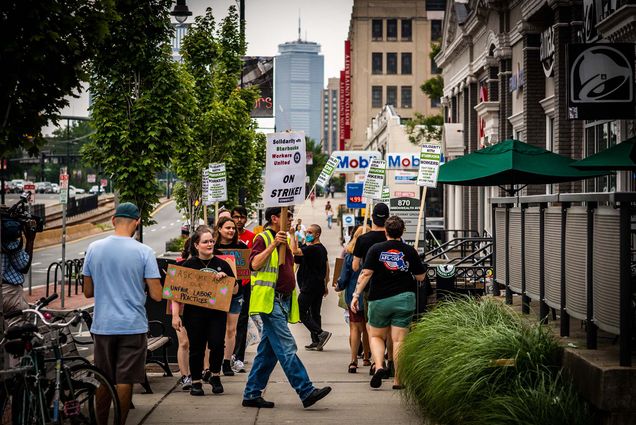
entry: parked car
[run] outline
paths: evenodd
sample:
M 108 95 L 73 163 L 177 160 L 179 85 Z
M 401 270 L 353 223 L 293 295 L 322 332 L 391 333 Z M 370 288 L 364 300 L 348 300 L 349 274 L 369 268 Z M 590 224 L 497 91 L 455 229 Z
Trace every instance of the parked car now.
M 48 182 L 38 182 L 34 185 L 36 185 L 36 190 L 35 188 L 36 193 L 53 193 L 52 183 Z
M 98 185 L 94 185 L 90 188 L 89 193 L 92 194 L 97 194 L 98 192 Z M 105 186 L 101 186 L 101 189 L 99 189 L 99 194 L 104 193 L 106 192 L 106 188 Z
M 12 185 L 13 189 L 12 189 L 14 193 L 18 193 L 22 192 L 24 184 L 25 184 L 25 180 L 21 179 L 14 179 L 10 181 L 10 185 Z
M 69 185 L 69 192 L 72 191 L 76 194 L 84 194 L 86 193 L 85 189 L 79 188 L 77 188 L 71 185 Z
M 60 189 L 58 184 L 56 183 L 52 183 L 51 185 L 53 192 L 51 193 L 60 193 Z

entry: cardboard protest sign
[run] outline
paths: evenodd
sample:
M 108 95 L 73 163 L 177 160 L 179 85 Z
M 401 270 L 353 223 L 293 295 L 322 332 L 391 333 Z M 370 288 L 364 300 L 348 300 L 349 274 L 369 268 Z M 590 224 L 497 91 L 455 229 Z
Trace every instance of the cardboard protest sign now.
M 266 167 L 264 193 L 262 197 L 265 207 L 285 207 L 303 203 L 305 198 L 306 157 L 305 136 L 303 132 L 284 132 L 267 134 Z
M 227 258 L 224 258 L 230 256 L 234 258 L 236 266 L 236 275 L 238 279 L 245 279 L 251 277 L 251 272 L 249 268 L 249 259 L 251 251 L 250 249 L 219 249 L 219 251 L 225 255 L 218 257 L 225 259 Z
M 208 199 L 210 203 L 227 201 L 227 176 L 225 163 L 215 163 L 209 164 L 208 171 Z
M 373 159 L 367 171 L 363 189 L 363 196 L 370 199 L 380 199 L 381 197 L 384 184 L 384 179 L 386 171 L 386 161 L 378 159 Z
M 327 162 L 323 168 L 319 176 L 316 181 L 316 185 L 324 188 L 332 176 L 338 164 L 338 158 L 332 155 Z
M 209 195 L 209 172 L 208 168 L 206 168 L 202 170 L 202 203 L 204 206 L 208 206 L 213 204 L 213 202 L 210 202 Z
M 169 300 L 173 300 L 178 302 L 197 306 L 205 308 L 219 310 L 227 312 L 229 309 L 236 278 L 230 276 L 217 280 L 214 278 L 214 273 L 201 271 L 172 264 L 168 266 L 167 273 L 162 293 L 163 298 Z
M 440 164 L 441 150 L 441 145 L 434 143 L 426 143 L 422 145 L 422 149 L 420 155 L 420 162 L 417 185 L 422 186 L 435 188 L 437 185 L 438 173 Z
M 337 284 L 337 281 L 341 273 L 344 262 L 344 258 L 336 258 L 334 267 L 334 271 L 333 275 L 332 284 L 335 285 Z

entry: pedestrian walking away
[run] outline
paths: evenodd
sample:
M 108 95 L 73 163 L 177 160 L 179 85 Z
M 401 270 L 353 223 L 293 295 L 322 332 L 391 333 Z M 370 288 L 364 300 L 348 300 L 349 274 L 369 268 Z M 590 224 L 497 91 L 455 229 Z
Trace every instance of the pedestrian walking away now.
M 335 284 L 337 291 L 345 291 L 344 297 L 348 310 L 350 334 L 349 339 L 350 343 L 351 361 L 348 367 L 348 373 L 356 373 L 358 368 L 358 355 L 361 344 L 363 349 L 363 366 L 370 366 L 370 351 L 366 321 L 362 304 L 359 305 L 358 311 L 354 313 L 351 309 L 351 304 L 360 271 L 354 271 L 352 267 L 353 259 L 353 251 L 358 239 L 363 233 L 363 227 L 359 226 L 354 229 L 353 236 L 346 248 L 344 261 L 339 278 Z
M 232 356 L 235 346 L 238 319 L 244 302 L 243 292 L 243 288 L 239 279 L 236 283 L 237 292 L 232 297 L 230 308 L 227 314 L 224 355 L 222 367 L 223 374 L 227 376 L 233 376 L 234 372 L 232 362 Z M 238 249 L 242 250 L 247 249 L 247 245 L 238 239 L 238 234 L 235 223 L 231 217 L 221 217 L 217 224 L 217 230 L 215 236 L 217 249 L 228 249 L 233 250 Z
M 190 342 L 189 365 L 192 379 L 191 396 L 204 396 L 202 377 L 206 345 L 210 350 L 209 369 L 212 375 L 209 380 L 214 394 L 219 394 L 225 392 L 220 379 L 220 374 L 223 361 L 227 314 L 223 311 L 185 304 L 183 308 L 183 319 L 178 315 L 172 315 L 172 326 L 178 332 L 184 326 Z M 231 267 L 227 262 L 214 256 L 214 243 L 212 230 L 207 226 L 199 226 L 191 238 L 192 256 L 182 264 L 182 266 L 214 274 L 214 278 L 218 280 L 228 276 L 234 277 Z M 172 300 L 172 311 L 179 311 L 179 302 Z M 234 292 L 238 291 L 238 287 L 235 283 Z
M 352 270 L 356 272 L 360 272 L 366 256 L 370 248 L 377 243 L 386 241 L 386 235 L 384 227 L 385 222 L 389 215 L 389 209 L 387 205 L 383 203 L 379 203 L 374 206 L 371 217 L 372 221 L 372 226 L 371 231 L 360 236 L 356 242 L 353 251 Z M 368 287 L 362 294 L 362 306 L 360 310 L 364 311 L 365 319 L 368 324 Z M 391 370 L 393 358 L 391 341 L 388 341 L 387 345 L 389 368 Z M 375 364 L 372 364 L 370 371 L 371 374 L 375 372 Z
M 425 279 L 425 269 L 413 247 L 401 241 L 405 226 L 403 220 L 397 216 L 392 216 L 387 219 L 385 226 L 387 241 L 373 245 L 367 254 L 352 300 L 351 309 L 355 314 L 360 305 L 360 294 L 369 283 L 368 308 L 370 343 L 373 358 L 377 368 L 370 382 L 372 388 L 381 387 L 382 379 L 389 378 L 389 370 L 381 367 L 384 357 L 386 339 L 390 339 L 393 344 L 395 375 L 392 389 L 400 389 L 398 355 L 401 344 L 407 333 L 415 311 L 416 280 L 420 282 Z
M 232 360 L 232 368 L 237 373 L 246 373 L 245 366 L 244 367 L 246 344 L 248 332 L 249 310 L 249 306 L 251 291 L 250 279 L 246 278 L 241 281 L 243 296 L 243 302 L 237 323 L 236 340 L 234 352 Z M 237 228 L 239 240 L 245 243 L 251 250 L 255 234 L 245 228 L 247 221 L 247 211 L 245 207 L 241 206 L 235 206 L 232 211 L 232 216 Z
M 298 299 L 300 316 L 300 320 L 310 332 L 312 342 L 304 347 L 308 350 L 322 351 L 324 346 L 333 334 L 322 329 L 321 313 L 322 301 L 328 294 L 329 268 L 327 249 L 320 243 L 321 229 L 319 225 L 313 224 L 307 228 L 305 239 L 307 245 L 297 248 L 294 253 L 295 261 L 299 265 L 297 276 L 300 293 Z
M 299 321 L 299 312 L 295 289 L 296 285 L 293 268 L 295 263 L 293 253 L 297 249 L 295 238 L 291 237 L 288 244 L 288 231 L 294 234 L 291 228 L 281 230 L 281 207 L 270 207 L 265 210 L 266 229 L 255 237 L 250 259 L 250 266 L 254 273 L 251 278 L 252 292 L 250 302 L 250 314 L 259 314 L 262 322 L 262 334 L 255 359 L 249 374 L 244 392 L 242 405 L 246 407 L 273 408 L 275 403 L 263 399 L 262 394 L 278 361 L 289 382 L 297 393 L 304 407 L 308 408 L 329 394 L 331 387 L 316 388 L 311 381 L 305 367 L 297 355 L 297 346 L 288 326 L 288 322 L 295 323 Z M 284 262 L 279 266 L 278 246 L 286 246 Z M 290 213 L 289 218 L 290 224 L 292 218 Z
M 327 220 L 328 228 L 331 229 L 332 227 L 334 212 L 331 204 L 328 200 L 325 206 L 325 212 Z
M 136 205 L 126 201 L 117 207 L 113 218 L 114 234 L 103 239 L 90 244 L 87 250 L 83 267 L 83 291 L 87 298 L 95 298 L 93 322 L 91 327 L 94 343 L 94 364 L 104 372 L 116 386 L 121 410 L 121 422 L 125 423 L 131 404 L 133 384 L 144 382 L 148 324 L 145 306 L 146 299 L 145 286 L 148 285 L 148 293 L 153 300 L 162 301 L 162 289 L 157 261 L 151 248 L 132 238 L 140 222 L 140 212 Z M 97 407 L 110 404 L 110 397 L 101 386 L 97 393 Z M 98 409 L 99 423 L 107 423 L 109 413 L 107 409 Z

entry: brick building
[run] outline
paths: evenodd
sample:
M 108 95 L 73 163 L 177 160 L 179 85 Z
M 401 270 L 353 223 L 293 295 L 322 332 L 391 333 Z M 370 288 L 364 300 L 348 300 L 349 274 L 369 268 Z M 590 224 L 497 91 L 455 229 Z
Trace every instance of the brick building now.
M 636 13 L 636 6 L 630 1 L 586 0 L 582 1 L 532 0 L 465 0 L 447 2 L 441 52 L 436 58 L 444 79 L 444 95 L 442 99 L 445 119 L 444 146 L 446 156 L 451 159 L 507 139 L 513 138 L 577 159 L 591 155 L 636 134 L 636 120 L 572 120 L 567 117 L 566 78 L 567 68 L 566 45 L 573 43 L 636 41 L 636 28 L 633 24 Z M 445 185 L 446 228 L 490 230 L 489 198 L 500 194 L 497 187 L 466 187 Z M 579 182 L 550 185 L 529 185 L 521 193 L 527 195 L 563 192 L 634 190 L 634 181 L 630 172 L 620 172 L 615 175 Z

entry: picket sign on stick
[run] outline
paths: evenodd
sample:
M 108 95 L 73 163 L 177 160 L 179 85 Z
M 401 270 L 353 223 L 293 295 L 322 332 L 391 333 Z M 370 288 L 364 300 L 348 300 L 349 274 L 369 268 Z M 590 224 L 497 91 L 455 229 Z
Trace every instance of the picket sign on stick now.
M 207 226 L 208 220 L 208 206 L 204 204 L 203 207 L 203 215 L 204 222 Z
M 287 217 L 288 213 L 288 207 L 281 207 L 280 224 L 280 231 L 287 231 L 289 226 Z M 283 265 L 285 263 L 286 247 L 286 243 L 278 246 L 279 251 L 278 256 L 279 254 L 279 265 Z
M 363 225 L 363 232 L 366 232 L 367 221 L 369 216 L 369 211 L 372 206 L 373 199 L 381 199 L 386 171 L 386 161 L 380 159 L 374 158 L 367 169 L 362 194 L 366 199 L 365 217 Z
M 419 245 L 421 226 L 426 199 L 427 189 L 429 187 L 435 188 L 437 186 L 437 182 L 441 156 L 441 145 L 437 143 L 424 143 L 420 153 L 420 163 L 417 182 L 417 185 L 424 186 L 423 194 L 420 203 L 420 208 L 418 216 L 415 239 L 415 249 L 417 250 Z

